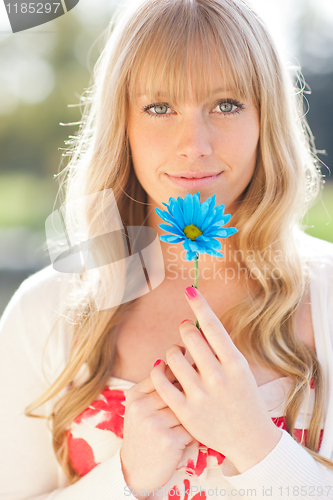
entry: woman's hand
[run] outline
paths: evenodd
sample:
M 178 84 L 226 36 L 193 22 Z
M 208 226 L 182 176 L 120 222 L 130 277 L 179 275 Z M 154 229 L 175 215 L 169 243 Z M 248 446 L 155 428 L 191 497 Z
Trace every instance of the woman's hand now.
M 123 435 L 123 441 L 120 454 L 125 481 L 138 499 L 144 499 L 148 497 L 148 489 L 152 490 L 165 485 L 173 475 L 182 456 L 184 448 L 196 440 L 185 430 L 174 413 L 165 403 L 156 391 L 150 375 L 142 381 L 129 389 L 126 396 Z M 159 368 L 159 372 L 170 385 L 176 380 L 169 368 L 161 361 Z M 185 352 L 185 348 L 178 346 L 180 352 Z
M 270 417 L 254 377 L 244 356 L 236 347 L 221 323 L 199 291 L 189 286 L 194 298 L 187 297 L 188 302 L 198 320 L 207 341 L 193 323 L 189 320 L 182 323 L 179 328 L 182 339 L 193 359 L 198 371 L 193 368 L 185 358 L 177 345 L 171 345 L 166 354 L 167 362 L 184 391 L 180 391 L 169 382 L 160 366 L 156 366 L 151 373 L 151 379 L 158 393 L 191 435 L 200 442 L 226 456 L 241 473 L 258 463 L 275 447 L 283 432 L 275 426 Z

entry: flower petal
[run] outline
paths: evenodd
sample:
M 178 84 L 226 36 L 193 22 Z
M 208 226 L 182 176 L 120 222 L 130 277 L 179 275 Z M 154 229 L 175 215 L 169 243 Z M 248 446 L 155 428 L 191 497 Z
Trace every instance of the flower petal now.
M 239 231 L 236 228 L 232 227 L 229 228 L 224 228 L 218 229 L 215 231 L 214 232 L 214 236 L 222 238 L 226 238 Z
M 213 209 L 221 215 L 225 214 L 224 213 L 225 206 L 223 205 L 215 205 L 217 206 Z
M 196 241 L 189 240 L 189 244 L 190 250 L 196 252 L 194 251 L 198 251 L 199 247 L 199 246 L 196 242 Z
M 168 221 L 167 214 L 167 212 L 163 211 L 156 207 L 155 206 L 155 211 L 159 217 L 166 221 Z
M 197 251 L 198 253 L 203 254 L 207 253 L 207 249 L 206 246 L 202 246 L 204 247 L 199 247 Z
M 209 247 L 212 249 L 216 250 L 220 250 L 222 247 L 222 246 L 221 242 L 213 238 L 210 239 Z
M 179 235 L 179 236 L 184 238 L 184 233 L 178 229 L 178 228 L 173 225 L 163 224 L 159 224 L 158 227 L 162 229 L 171 233 Z
M 211 198 L 208 198 L 201 206 L 201 210 L 200 219 L 198 219 L 198 226 L 201 230 L 202 224 L 203 226 L 204 221 L 209 214 L 209 210 L 210 202 Z
M 177 202 L 176 198 L 172 197 L 169 197 L 169 204 L 170 206 Z
M 200 227 L 199 225 L 201 222 L 201 208 L 200 199 L 197 195 L 193 195 L 193 222 L 192 222 L 195 226 Z
M 171 213 L 173 217 L 177 220 L 179 227 L 183 229 L 185 227 L 184 216 L 183 211 L 177 203 L 173 203 L 170 208 L 171 208 Z
M 223 216 L 222 216 L 216 220 L 216 222 L 213 221 L 211 225 L 217 227 L 215 226 L 219 227 L 224 225 L 228 223 L 231 217 L 231 214 L 227 214 Z M 215 221 L 216 217 L 216 215 L 214 219 Z
M 220 208 L 218 207 L 213 211 L 214 215 L 214 217 L 212 221 L 212 224 L 215 224 L 224 219 L 223 214 L 222 206 L 220 206 Z M 230 214 L 226 214 L 231 216 L 229 218 L 232 216 Z M 223 225 L 222 221 L 220 225 Z
M 183 197 L 182 199 L 179 195 L 177 198 L 177 202 L 181 209 L 182 211 L 183 209 L 183 201 L 184 203 Z
M 201 228 L 203 224 L 205 219 L 208 212 L 208 206 L 203 207 L 202 205 L 200 211 L 200 212 L 197 216 L 197 220 L 196 218 L 197 223 L 197 227 L 201 230 Z
M 214 214 L 209 214 L 211 215 L 207 216 L 200 228 L 203 233 L 205 233 L 206 229 L 209 229 L 214 218 Z
M 183 212 L 184 210 L 184 218 L 185 226 L 190 224 L 193 223 L 193 199 L 191 194 L 187 193 L 184 199 Z
M 179 225 L 175 218 L 168 212 L 164 211 L 159 210 L 161 209 L 155 208 L 156 213 L 158 214 L 160 218 L 161 218 L 167 222 L 172 223 L 170 224 L 177 226 L 180 231 L 182 230 Z
M 185 256 L 186 260 L 191 261 L 189 260 L 193 260 L 196 256 L 196 252 L 188 251 L 187 252 Z
M 203 242 L 205 244 L 209 243 L 211 241 L 212 237 L 208 236 L 210 237 L 208 237 L 203 234 L 201 235 L 197 238 L 197 241 L 200 237 L 200 240 L 199 241 Z
M 213 195 L 213 196 L 209 198 L 210 202 L 209 206 L 209 210 L 213 210 L 214 206 L 215 206 L 216 198 L 216 194 Z
M 173 235 L 161 235 L 159 240 L 170 243 L 176 243 L 184 241 L 182 240 L 184 239 L 177 236 Z
M 189 242 L 192 241 L 186 237 L 185 237 L 183 245 L 184 249 L 189 250 L 190 250 Z
M 196 251 L 202 254 L 202 253 L 206 253 L 207 248 L 209 248 L 209 245 L 204 241 L 198 241 L 198 239 L 196 239 L 197 250 Z
M 211 248 L 217 250 L 222 248 L 222 243 L 212 237 L 208 237 L 201 235 L 202 241 L 200 244 L 204 245 L 208 248 Z M 197 237 L 196 242 L 198 239 Z
M 224 255 L 220 252 L 216 251 L 212 249 L 207 249 L 206 252 L 207 254 L 218 257 L 223 257 Z

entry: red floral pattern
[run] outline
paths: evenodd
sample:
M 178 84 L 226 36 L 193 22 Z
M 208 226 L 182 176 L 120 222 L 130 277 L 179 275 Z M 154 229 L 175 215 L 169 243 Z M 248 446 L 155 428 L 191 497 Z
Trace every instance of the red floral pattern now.
M 125 393 L 121 390 L 113 390 L 108 387 L 106 387 L 101 394 L 100 399 L 95 400 L 92 404 L 74 419 L 74 424 L 79 424 L 90 419 L 103 411 L 103 417 L 99 423 L 93 427 L 112 432 L 119 438 L 123 439 L 123 419 L 125 411 L 125 407 L 123 403 L 125 402 Z M 89 443 L 83 438 L 73 436 L 72 432 L 68 432 L 68 444 L 70 460 L 73 467 L 82 477 L 100 463 L 95 461 L 93 449 Z
M 301 444 L 306 445 L 308 432 L 308 429 L 304 429 L 304 431 L 301 429 L 296 429 L 295 427 L 294 432 L 294 437 L 295 435 L 297 441 Z M 283 417 L 278 417 L 272 419 L 276 426 L 282 429 L 287 430 L 286 420 L 286 416 L 281 416 Z M 322 442 L 323 436 L 323 428 L 320 432 L 319 446 L 319 450 Z M 303 432 L 303 436 L 302 438 L 302 434 Z
M 188 459 L 186 468 L 185 473 L 190 476 L 194 475 L 200 476 L 204 470 L 207 466 L 208 456 L 215 456 L 217 460 L 218 465 L 221 465 L 226 456 L 212 449 L 208 448 L 203 444 L 199 442 L 199 446 L 198 457 L 195 465 L 193 459 Z
M 179 500 L 205 500 L 207 499 L 206 495 L 204 491 L 201 491 L 195 494 L 193 497 L 189 498 L 189 495 L 191 491 L 190 482 L 190 481 L 186 479 L 185 478 L 183 482 L 184 484 L 184 495 L 182 499 L 181 497 L 181 493 L 179 489 L 176 485 L 168 492 L 168 500 L 176 499 Z
M 83 476 L 92 470 L 98 463 L 95 462 L 94 454 L 92 448 L 87 442 L 87 441 L 81 438 L 74 438 L 70 432 L 68 435 L 68 444 L 72 467 L 82 476 Z
M 111 432 L 118 438 L 123 439 L 123 422 L 125 410 L 124 402 L 126 398 L 124 390 L 117 390 L 106 387 L 103 391 L 98 399 L 94 401 L 91 405 L 75 418 L 73 425 L 78 426 L 82 423 L 87 423 L 95 428 Z M 68 435 L 68 442 L 69 454 L 72 466 L 82 477 L 86 474 L 100 463 L 96 460 L 93 447 L 86 439 L 76 436 L 72 427 L 73 435 L 71 431 L 67 431 Z M 209 455 L 215 457 L 218 465 L 223 463 L 225 456 L 217 451 L 206 447 L 203 443 L 198 443 L 198 450 L 196 455 L 196 459 L 192 458 L 186 459 L 185 473 L 189 476 L 201 476 L 207 467 Z M 178 500 L 200 500 L 207 498 L 203 492 L 196 494 L 190 499 L 187 491 L 190 484 L 188 479 L 184 479 L 184 486 L 185 496 L 181 499 L 181 493 L 176 484 L 169 493 L 168 498 L 175 498 Z M 294 429 L 294 436 L 299 443 L 306 445 L 308 430 Z M 286 416 L 272 418 L 272 420 L 277 427 L 286 430 Z M 323 436 L 323 428 L 320 434 L 319 449 L 321 445 Z M 314 389 L 313 378 L 311 381 L 311 389 Z
M 88 418 L 98 414 L 101 410 L 107 412 L 105 420 L 97 425 L 96 428 L 107 430 L 114 432 L 118 437 L 123 438 L 123 418 L 125 411 L 125 406 L 121 403 L 125 402 L 125 395 L 124 391 L 118 390 L 111 390 L 107 386 L 101 394 L 103 399 L 96 400 L 73 421 L 78 424 L 83 420 L 87 420 Z

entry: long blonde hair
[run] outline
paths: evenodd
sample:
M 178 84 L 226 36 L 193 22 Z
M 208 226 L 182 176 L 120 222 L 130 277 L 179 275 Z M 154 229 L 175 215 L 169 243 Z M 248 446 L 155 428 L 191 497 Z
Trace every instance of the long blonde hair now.
M 231 338 L 254 355 L 261 364 L 291 377 L 293 381 L 286 408 L 287 431 L 294 437 L 294 425 L 301 405 L 310 388 L 312 377 L 315 385 L 315 402 L 305 449 L 319 462 L 333 470 L 333 462 L 317 454 L 324 406 L 324 382 L 321 367 L 314 351 L 296 336 L 295 317 L 309 282 L 306 263 L 299 253 L 292 233 L 320 189 L 320 177 L 316 164 L 313 139 L 303 114 L 301 91 L 295 87 L 279 56 L 263 22 L 244 0 L 136 0 L 118 9 L 108 31 L 106 46 L 96 65 L 93 85 L 84 98 L 85 109 L 80 130 L 71 150 L 71 160 L 61 173 L 68 178 L 60 185 L 66 192 L 65 202 L 69 203 L 76 199 L 86 200 L 81 209 L 68 211 L 66 223 L 78 229 L 84 228 L 87 240 L 96 234 L 96 213 L 95 198 L 90 195 L 112 189 L 124 226 L 144 225 L 149 211 L 146 194 L 134 174 L 126 130 L 129 102 L 135 102 L 138 83 L 150 94 L 155 95 L 161 87 L 166 88 L 172 101 L 183 100 L 190 81 L 198 100 L 207 97 L 212 72 L 221 74 L 221 86 L 227 86 L 242 96 L 252 97 L 260 112 L 260 137 L 255 172 L 232 222 L 240 231 L 234 237 L 236 246 L 242 253 L 242 265 L 250 272 L 255 269 L 259 290 L 228 311 L 225 317 L 232 318 Z M 96 285 L 101 279 L 98 268 L 95 273 L 73 274 L 73 294 L 64 305 L 67 317 L 71 317 L 73 332 L 70 356 L 66 368 L 46 392 L 26 408 L 26 415 L 33 416 L 31 412 L 53 397 L 61 394 L 49 418 L 52 422 L 53 444 L 57 459 L 72 484 L 80 477 L 71 465 L 68 453 L 67 434 L 71 423 L 103 390 L 112 371 L 116 357 L 116 327 L 131 306 L 131 302 L 103 309 L 96 307 Z M 120 276 L 109 268 L 103 270 L 103 293 L 119 297 Z M 279 276 L 274 275 L 275 262 L 271 255 L 278 252 L 284 256 L 279 262 Z M 78 382 L 78 376 L 85 365 L 89 372 L 83 381 Z

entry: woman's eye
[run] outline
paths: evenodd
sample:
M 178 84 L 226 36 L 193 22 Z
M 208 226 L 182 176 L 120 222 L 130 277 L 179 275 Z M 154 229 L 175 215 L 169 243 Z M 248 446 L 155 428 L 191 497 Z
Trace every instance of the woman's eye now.
M 239 102 L 237 101 L 233 102 L 229 101 L 220 101 L 215 109 L 216 111 L 231 115 L 235 113 L 240 113 L 244 106 Z
M 219 107 L 222 112 L 228 112 L 232 111 L 235 106 L 233 104 L 229 103 L 221 103 L 220 102 Z
M 169 107 L 168 103 L 162 103 L 158 103 L 150 104 L 146 106 L 142 107 L 143 112 L 147 114 L 151 117 L 166 117 L 173 114 L 173 109 Z M 235 101 L 229 100 L 225 100 L 217 103 L 216 107 L 214 108 L 214 112 L 221 113 L 225 115 L 233 115 L 240 112 L 244 108 L 243 104 L 236 100 Z
M 155 106 L 152 108 L 150 109 L 153 109 L 156 114 L 166 114 L 168 109 L 168 106 L 164 105 L 158 105 L 160 106 Z
M 152 117 L 163 116 L 169 115 L 172 113 L 167 111 L 171 109 L 166 103 L 155 103 L 157 104 L 152 104 L 144 107 L 142 108 L 145 113 Z

